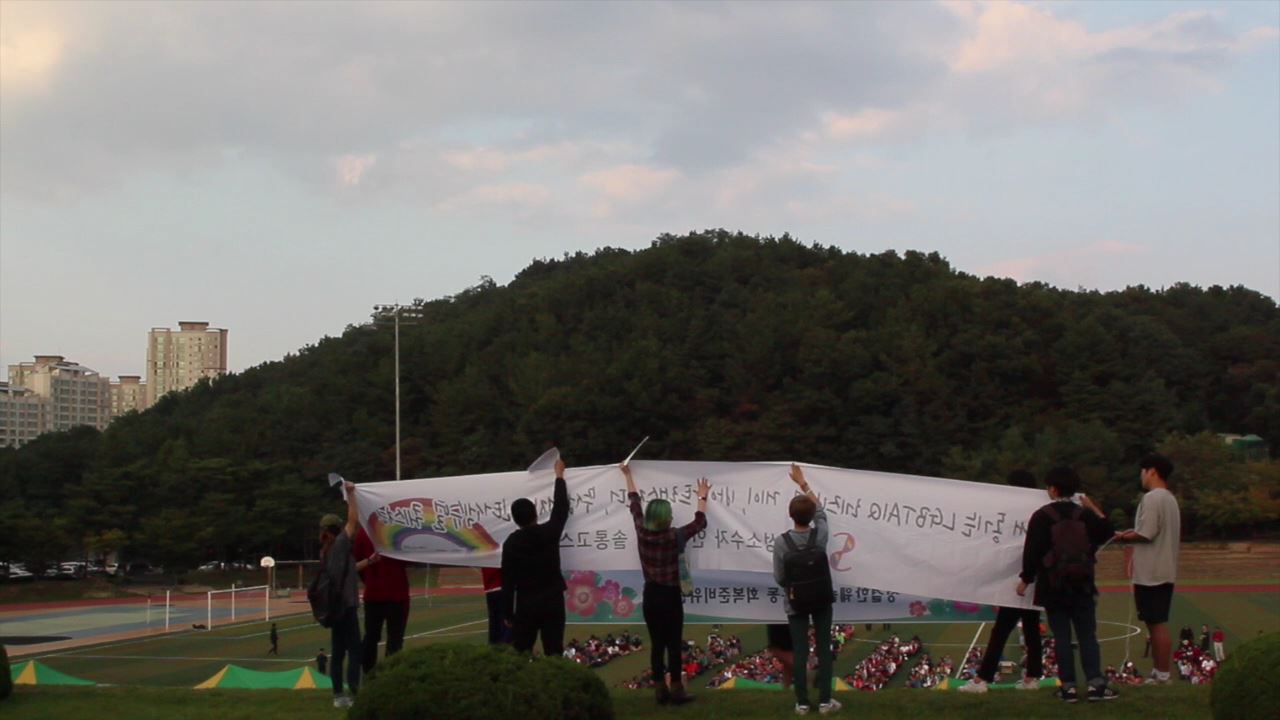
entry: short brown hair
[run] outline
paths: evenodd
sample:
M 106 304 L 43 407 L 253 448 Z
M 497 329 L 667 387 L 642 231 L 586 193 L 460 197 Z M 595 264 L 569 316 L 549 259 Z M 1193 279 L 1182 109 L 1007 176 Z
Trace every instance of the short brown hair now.
M 811 523 L 816 512 L 816 503 L 807 495 L 800 495 L 795 497 L 790 501 L 788 511 L 790 516 L 797 525 L 807 526 Z

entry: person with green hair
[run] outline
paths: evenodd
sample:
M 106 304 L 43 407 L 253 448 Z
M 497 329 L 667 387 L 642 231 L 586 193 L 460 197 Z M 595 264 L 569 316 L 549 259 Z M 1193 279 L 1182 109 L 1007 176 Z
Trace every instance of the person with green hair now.
M 620 466 L 626 482 L 630 510 L 636 527 L 639 554 L 645 581 L 642 598 L 642 612 L 651 637 L 650 654 L 652 676 L 658 704 L 683 704 L 694 700 L 684 688 L 681 659 L 683 623 L 684 619 L 679 562 L 688 540 L 707 528 L 706 506 L 710 485 L 706 478 L 699 479 L 696 486 L 698 502 L 694 520 L 678 528 L 672 528 L 672 504 L 666 499 L 652 499 L 642 513 L 641 502 L 629 465 Z M 670 672 L 669 686 L 665 677 Z

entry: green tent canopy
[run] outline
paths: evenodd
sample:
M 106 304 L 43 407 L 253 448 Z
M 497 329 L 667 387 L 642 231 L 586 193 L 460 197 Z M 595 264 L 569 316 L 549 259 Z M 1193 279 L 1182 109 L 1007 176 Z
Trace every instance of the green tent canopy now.
M 17 685 L 97 685 L 94 681 L 87 680 L 62 673 L 34 660 L 33 660 L 11 666 L 10 671 L 12 682 Z
M 224 688 L 253 689 L 319 689 L 329 686 L 329 678 L 319 673 L 311 667 L 301 667 L 283 671 L 258 671 L 234 665 L 229 663 L 215 675 L 195 687 L 197 689 Z
M 743 689 L 750 689 L 779 690 L 783 689 L 782 685 L 778 683 L 769 683 L 738 677 L 733 677 L 718 687 L 720 690 Z M 848 691 L 853 689 L 840 678 L 833 678 L 833 690 L 838 691 Z

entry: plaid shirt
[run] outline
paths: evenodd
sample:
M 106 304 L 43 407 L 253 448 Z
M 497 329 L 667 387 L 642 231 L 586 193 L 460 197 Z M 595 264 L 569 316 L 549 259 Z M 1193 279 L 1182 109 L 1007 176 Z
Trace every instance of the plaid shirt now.
M 640 497 L 637 493 L 629 493 L 629 507 L 636 527 L 640 559 L 646 582 L 675 587 L 679 587 L 678 557 L 688 540 L 706 528 L 707 524 L 705 513 L 698 511 L 691 523 L 679 528 L 669 528 L 663 531 L 652 531 L 645 528 Z

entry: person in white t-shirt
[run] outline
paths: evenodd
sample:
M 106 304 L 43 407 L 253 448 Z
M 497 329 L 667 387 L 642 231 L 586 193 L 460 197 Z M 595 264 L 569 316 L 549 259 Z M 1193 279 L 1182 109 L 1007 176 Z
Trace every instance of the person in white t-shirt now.
M 1118 532 L 1115 538 L 1117 542 L 1134 543 L 1132 581 L 1138 617 L 1146 624 L 1149 632 L 1154 668 L 1148 683 L 1169 683 L 1172 652 L 1168 623 L 1176 573 L 1180 540 L 1180 515 L 1177 500 L 1167 487 L 1173 470 L 1173 463 L 1157 453 L 1142 458 L 1140 476 L 1143 489 L 1147 491 L 1139 504 L 1133 529 Z

